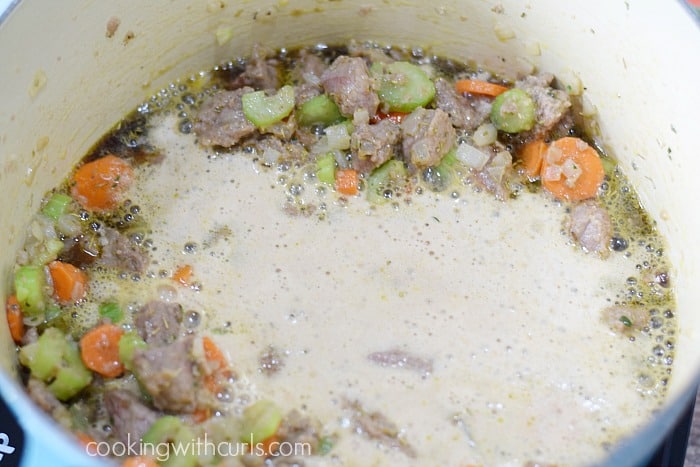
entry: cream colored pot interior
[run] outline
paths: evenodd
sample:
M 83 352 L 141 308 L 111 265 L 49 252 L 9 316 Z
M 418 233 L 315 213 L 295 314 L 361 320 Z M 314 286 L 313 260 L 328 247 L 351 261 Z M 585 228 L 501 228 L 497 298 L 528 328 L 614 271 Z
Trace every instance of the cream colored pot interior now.
M 694 77 L 700 76 L 700 62 L 691 44 L 698 44 L 700 31 L 680 2 L 587 0 L 567 1 L 463 0 L 422 1 L 310 0 L 199 0 L 97 2 L 84 0 L 49 2 L 25 0 L 13 9 L 0 27 L 0 56 L 2 60 L 3 85 L 0 89 L 0 183 L 5 199 L 0 205 L 0 240 L 5 252 L 0 258 L 0 297 L 6 294 L 15 251 L 20 246 L 29 217 L 36 210 L 43 193 L 61 180 L 89 147 L 123 115 L 173 80 L 250 51 L 256 41 L 274 47 L 368 39 L 400 45 L 419 45 L 453 58 L 473 60 L 514 76 L 535 67 L 560 75 L 570 84 L 584 83 L 583 97 L 598 110 L 602 139 L 634 182 L 645 205 L 669 239 L 681 331 L 678 337 L 676 371 L 672 380 L 672 394 L 678 394 L 693 381 L 700 367 L 700 315 L 695 308 L 700 302 L 700 222 L 698 218 L 697 175 L 700 171 L 696 140 L 700 96 Z M 0 333 L 2 367 L 12 373 L 15 359 L 4 318 Z M 233 34 L 223 45 L 217 42 L 216 31 Z

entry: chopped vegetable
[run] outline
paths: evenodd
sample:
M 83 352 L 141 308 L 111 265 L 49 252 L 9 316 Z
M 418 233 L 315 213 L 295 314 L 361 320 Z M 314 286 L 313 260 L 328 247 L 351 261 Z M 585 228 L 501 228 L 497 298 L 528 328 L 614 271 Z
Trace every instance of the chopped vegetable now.
M 166 415 L 156 420 L 145 433 L 142 438 L 142 443 L 147 446 L 152 446 L 157 447 L 165 443 L 177 445 L 176 447 L 168 450 L 169 455 L 166 461 L 159 464 L 168 467 L 193 467 L 197 465 L 198 461 L 195 450 L 187 448 L 186 444 L 194 441 L 195 436 L 194 432 L 179 419 L 174 416 Z
M 124 314 L 121 308 L 117 302 L 104 302 L 98 307 L 98 311 L 99 315 L 110 320 L 113 323 L 118 323 L 123 320 Z
M 298 123 L 303 126 L 321 125 L 326 126 L 334 124 L 342 120 L 343 118 L 338 107 L 331 97 L 325 94 L 321 94 L 306 101 L 301 105 L 296 115 Z
M 133 359 L 135 351 L 139 349 L 143 349 L 147 348 L 147 344 L 136 331 L 125 332 L 119 339 L 118 346 L 118 359 L 128 371 L 133 371 Z
M 463 79 L 455 82 L 455 88 L 457 92 L 482 95 L 486 96 L 495 97 L 507 91 L 509 89 L 505 86 L 481 80 Z
M 253 445 L 262 442 L 275 434 L 280 426 L 282 419 L 282 412 L 273 402 L 266 400 L 260 400 L 244 409 L 241 425 L 241 431 L 240 440 L 244 442 L 248 442 Z
M 620 317 L 620 320 L 624 326 L 629 327 L 633 326 L 631 321 L 628 317 L 623 315 L 623 316 Z
M 605 174 L 601 159 L 596 150 L 580 139 L 575 137 L 565 137 L 552 142 L 543 158 L 541 176 L 543 187 L 557 199 L 572 201 L 579 201 L 595 197 L 604 180 Z
M 398 61 L 388 64 L 376 63 L 372 65 L 372 71 L 378 81 L 378 94 L 381 102 L 387 111 L 410 112 L 419 107 L 425 106 L 433 100 L 436 92 L 435 86 L 428 76 L 420 67 L 408 62 Z
M 60 261 L 52 261 L 48 266 L 54 289 L 54 296 L 60 303 L 65 304 L 74 303 L 83 299 L 87 293 L 87 274 L 72 264 Z
M 257 127 L 263 129 L 286 118 L 292 112 L 295 102 L 295 97 L 294 88 L 289 85 L 285 85 L 277 91 L 275 95 L 270 96 L 266 95 L 265 91 L 256 91 L 244 94 L 242 97 L 243 112 L 247 119 Z
M 23 266 L 19 267 L 15 274 L 14 282 L 16 299 L 19 303 L 22 310 L 27 316 L 36 317 L 44 313 L 46 306 L 44 294 L 44 288 L 46 285 L 46 276 L 43 266 Z
M 69 195 L 62 193 L 54 193 L 49 199 L 43 208 L 42 211 L 43 214 L 48 217 L 55 221 L 59 219 L 60 216 L 66 213 L 68 207 L 73 199 Z
M 385 113 L 383 112 L 379 112 L 370 118 L 370 123 L 375 124 L 382 120 L 389 120 L 396 124 L 400 124 L 409 113 L 407 112 L 399 112 L 395 111 L 393 112 L 389 112 Z
M 335 173 L 336 169 L 335 166 L 336 162 L 333 153 L 330 153 L 318 158 L 316 162 L 316 176 L 319 181 L 323 183 L 330 184 L 334 184 L 335 180 Z
M 402 161 L 391 159 L 374 170 L 369 176 L 367 182 L 367 193 L 368 201 L 380 204 L 389 201 L 400 184 L 405 182 L 405 178 L 407 174 L 407 170 Z
M 497 96 L 492 105 L 492 109 L 490 115 L 491 121 L 497 129 L 509 133 L 517 133 L 523 131 L 529 130 L 534 126 L 535 122 L 536 110 L 534 101 L 526 91 L 518 88 L 513 88 Z
M 171 278 L 176 282 L 177 282 L 186 287 L 190 285 L 192 279 L 193 269 L 191 265 L 183 265 L 185 266 L 178 267 Z
M 81 358 L 86 367 L 106 377 L 113 378 L 121 375 L 124 370 L 124 365 L 120 359 L 119 344 L 124 332 L 121 327 L 111 324 L 101 324 L 85 333 L 80 341 Z
M 489 122 L 485 122 L 478 127 L 474 132 L 472 139 L 475 145 L 480 147 L 487 146 L 493 144 L 497 141 L 498 132 L 496 128 L 493 124 Z
M 67 400 L 74 396 L 90 383 L 92 379 L 92 375 L 82 362 L 77 344 L 65 336 L 61 330 L 52 327 L 46 329 L 36 342 L 26 345 L 20 349 L 19 358 L 21 363 L 30 369 L 32 376 L 46 382 L 50 391 L 60 400 Z
M 208 390 L 214 394 L 216 394 L 221 391 L 223 387 L 233 374 L 231 370 L 227 359 L 222 351 L 210 337 L 204 335 L 202 342 L 205 358 L 209 366 L 208 371 L 204 379 L 204 383 Z
M 87 163 L 80 167 L 73 175 L 72 182 L 71 194 L 82 207 L 91 211 L 111 211 L 117 207 L 123 194 L 131 184 L 133 176 L 133 170 L 130 164 L 117 156 L 111 154 Z
M 359 190 L 359 176 L 357 171 L 353 169 L 338 169 L 335 174 L 335 187 L 338 192 L 349 196 L 353 196 L 357 194 Z
M 536 140 L 526 143 L 520 150 L 518 154 L 523 172 L 531 182 L 539 179 L 544 156 L 548 148 L 547 144 L 542 140 Z
M 86 451 L 90 456 L 94 456 L 101 455 L 98 453 L 96 440 L 88 434 L 83 432 L 77 432 L 75 435 L 77 439 L 80 444 Z
M 8 325 L 13 341 L 18 344 L 21 342 L 25 332 L 22 311 L 16 296 L 10 295 L 7 299 L 5 308 Z

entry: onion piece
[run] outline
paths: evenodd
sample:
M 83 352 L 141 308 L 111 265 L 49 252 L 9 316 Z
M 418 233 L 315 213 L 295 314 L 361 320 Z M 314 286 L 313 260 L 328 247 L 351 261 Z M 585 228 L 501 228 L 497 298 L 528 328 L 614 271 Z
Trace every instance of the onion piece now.
M 466 143 L 462 143 L 458 145 L 455 155 L 457 159 L 464 163 L 466 165 L 477 170 L 482 170 L 488 161 L 489 160 L 489 156 L 480 150 Z

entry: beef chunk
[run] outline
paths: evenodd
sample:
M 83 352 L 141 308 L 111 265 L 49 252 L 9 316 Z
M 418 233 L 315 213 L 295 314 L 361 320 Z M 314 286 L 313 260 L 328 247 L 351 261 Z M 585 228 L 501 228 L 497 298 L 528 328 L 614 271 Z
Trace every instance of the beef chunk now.
M 274 51 L 257 44 L 255 44 L 251 56 L 242 73 L 225 85 L 229 89 L 236 89 L 248 86 L 259 90 L 264 89 L 277 89 L 281 86 L 279 61 L 274 58 L 270 58 Z
M 353 165 L 355 169 L 361 172 L 369 172 L 373 169 L 381 165 L 388 160 L 394 155 L 395 147 L 400 140 L 401 135 L 400 126 L 390 120 L 386 119 L 375 124 L 371 125 L 366 122 L 359 122 L 355 121 L 355 128 L 351 136 L 351 148 L 353 156 Z
M 379 104 L 379 99 L 377 95 L 372 89 L 369 71 L 365 62 L 362 58 L 357 57 L 339 56 L 322 75 L 321 82 L 326 93 L 334 99 L 343 115 L 351 116 L 358 110 L 364 109 L 370 117 L 375 114 Z
M 568 111 L 571 106 L 570 98 L 566 92 L 552 88 L 550 85 L 554 78 L 553 74 L 547 73 L 540 73 L 540 74 L 528 76 L 522 80 L 516 82 L 515 86 L 526 91 L 533 99 L 536 105 L 536 125 L 531 131 L 533 137 L 538 138 L 544 137 L 562 118 Z
M 54 418 L 59 421 L 66 420 L 70 420 L 70 416 L 66 408 L 49 389 L 43 381 L 32 377 L 27 381 L 27 390 L 30 397 L 42 410 Z
M 115 268 L 121 271 L 136 272 L 144 272 L 150 260 L 144 250 L 125 235 L 115 229 L 109 228 L 103 228 L 98 242 L 101 248 L 101 252 L 97 261 L 102 265 L 109 267 Z
M 406 117 L 401 124 L 401 128 L 403 136 L 403 154 L 406 161 L 419 168 L 437 165 L 443 157 L 456 144 L 456 133 L 447 113 L 439 109 L 430 109 L 418 108 Z
M 598 253 L 605 255 L 609 252 L 608 247 L 610 243 L 612 235 L 612 224 L 609 216 L 606 210 L 593 201 L 587 201 L 574 206 L 571 211 L 569 223 L 569 231 L 574 239 L 587 251 Z
M 155 421 L 158 417 L 158 414 L 141 402 L 137 396 L 126 390 L 120 389 L 116 389 L 105 392 L 104 399 L 104 405 L 112 420 L 113 433 L 119 441 L 126 443 L 140 440 L 145 433 Z
M 152 396 L 154 406 L 159 409 L 168 411 L 192 413 L 197 406 L 195 369 L 196 365 L 192 352 L 193 342 L 193 336 L 187 336 L 167 345 L 140 349 L 134 353 L 133 362 L 133 372 L 146 391 Z
M 433 363 L 431 359 L 427 359 L 399 349 L 390 349 L 392 350 L 382 351 L 372 353 L 367 356 L 368 360 L 381 366 L 395 368 L 402 368 L 417 372 L 423 376 L 427 376 L 433 372 Z
M 354 425 L 355 431 L 359 434 L 364 434 L 370 439 L 374 440 L 385 447 L 399 450 L 410 457 L 415 457 L 415 451 L 411 445 L 405 440 L 397 426 L 385 416 L 379 412 L 367 412 L 358 401 L 350 401 L 346 403 L 346 408 L 350 410 L 350 417 Z
M 443 78 L 439 78 L 435 80 L 436 93 L 435 100 L 436 107 L 442 110 L 448 114 L 454 127 L 471 131 L 475 129 L 487 119 L 490 113 L 491 104 L 484 98 L 473 96 L 468 97 L 458 94 L 455 88 L 454 84 Z
M 242 105 L 242 95 L 254 91 L 252 87 L 243 87 L 232 91 L 220 91 L 209 98 L 201 107 L 194 123 L 193 128 L 199 139 L 200 144 L 208 146 L 232 147 L 244 138 L 253 134 L 257 128 L 244 116 Z
M 134 316 L 134 323 L 141 337 L 149 344 L 158 346 L 167 344 L 177 339 L 181 334 L 182 310 L 180 304 L 158 301 L 151 301 L 142 307 Z
M 320 87 L 322 74 L 328 69 L 328 65 L 322 58 L 315 54 L 303 49 L 294 64 L 294 67 L 291 73 L 292 78 L 299 83 L 304 83 Z

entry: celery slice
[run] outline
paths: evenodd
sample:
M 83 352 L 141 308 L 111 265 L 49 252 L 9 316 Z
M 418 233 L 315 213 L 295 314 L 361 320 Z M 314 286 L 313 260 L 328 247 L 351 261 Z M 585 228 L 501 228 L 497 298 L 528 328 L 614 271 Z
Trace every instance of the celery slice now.
M 81 359 L 77 343 L 66 338 L 65 334 L 57 328 L 47 328 L 37 341 L 21 348 L 19 354 L 20 363 L 29 368 L 32 376 L 46 382 L 50 391 L 60 400 L 66 400 L 76 395 L 91 382 L 92 374 L 84 365 Z
M 337 105 L 327 94 L 321 94 L 306 101 L 301 105 L 296 115 L 298 123 L 303 126 L 321 125 L 326 126 L 339 122 L 343 118 Z
M 534 101 L 526 91 L 518 88 L 512 88 L 497 96 L 493 102 L 490 117 L 491 121 L 497 129 L 509 133 L 516 133 L 529 130 L 535 125 L 536 110 Z
M 133 330 L 122 335 L 119 341 L 119 359 L 127 370 L 133 371 L 133 357 L 136 350 L 141 349 L 145 349 L 147 346 L 146 342 Z
M 386 203 L 392 199 L 394 190 L 401 189 L 406 182 L 407 170 L 402 161 L 391 159 L 374 170 L 369 176 L 367 182 L 367 195 L 368 201 L 378 204 Z
M 62 193 L 55 193 L 49 199 L 43 208 L 42 213 L 46 216 L 56 221 L 62 215 L 66 212 L 72 200 L 72 199 L 69 195 Z
M 167 458 L 159 465 L 170 467 L 193 467 L 197 465 L 198 460 L 192 445 L 194 442 L 194 432 L 175 416 L 163 416 L 154 422 L 142 437 L 142 445 L 147 451 L 158 449 L 157 454 L 161 454 L 159 447 L 165 443 L 170 444 L 167 454 Z
M 316 177 L 320 182 L 328 184 L 333 185 L 335 181 L 335 169 L 336 171 L 335 162 L 336 162 L 333 153 L 329 153 L 317 159 L 316 164 Z
M 242 105 L 244 114 L 249 121 L 259 128 L 265 128 L 280 121 L 286 117 L 292 112 L 295 102 L 295 97 L 294 88 L 289 85 L 285 85 L 277 91 L 275 95 L 270 96 L 266 95 L 265 91 L 256 91 L 244 94 L 242 97 Z
M 29 317 L 36 317 L 44 313 L 46 306 L 44 294 L 44 288 L 46 284 L 46 278 L 43 266 L 31 265 L 19 267 L 15 274 L 14 283 L 16 296 L 24 313 Z
M 278 429 L 282 419 L 282 412 L 273 402 L 266 400 L 260 400 L 245 409 L 243 415 L 240 440 L 254 445 L 263 441 L 273 435 Z
M 389 111 L 410 112 L 419 107 L 425 106 L 433 100 L 436 90 L 433 82 L 421 68 L 409 62 L 398 61 L 388 64 L 376 64 L 372 66 L 373 73 L 378 77 L 379 85 L 378 94 L 381 102 L 387 107 Z

